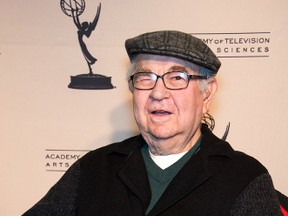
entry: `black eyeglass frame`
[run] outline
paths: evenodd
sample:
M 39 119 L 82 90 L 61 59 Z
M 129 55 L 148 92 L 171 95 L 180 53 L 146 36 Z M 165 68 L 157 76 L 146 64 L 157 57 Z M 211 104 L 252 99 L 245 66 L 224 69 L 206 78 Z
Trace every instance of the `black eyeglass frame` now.
M 152 90 L 156 85 L 159 78 L 161 78 L 165 87 L 166 88 L 170 90 L 179 90 L 187 88 L 189 84 L 190 80 L 208 79 L 212 76 L 193 75 L 188 73 L 184 71 L 171 71 L 167 72 L 162 75 L 159 75 L 153 72 L 145 72 L 139 71 L 130 76 L 129 80 L 132 84 L 133 88 L 139 90 Z M 181 88 L 168 88 L 164 80 L 164 76 L 171 73 L 175 73 L 173 72 L 178 72 L 186 75 L 188 81 L 186 86 Z M 156 79 L 153 87 L 149 88 L 141 88 L 135 87 L 135 85 L 133 81 L 134 76 L 138 74 L 142 74 L 142 73 L 154 75 L 156 76 Z

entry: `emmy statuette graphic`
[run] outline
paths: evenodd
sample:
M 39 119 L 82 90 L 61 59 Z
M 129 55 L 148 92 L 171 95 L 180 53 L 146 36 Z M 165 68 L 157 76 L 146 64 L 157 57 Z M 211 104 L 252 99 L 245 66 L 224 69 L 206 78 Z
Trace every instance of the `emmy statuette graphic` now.
M 73 18 L 74 23 L 77 27 L 78 39 L 82 52 L 87 63 L 89 69 L 89 73 L 85 74 L 81 74 L 76 76 L 71 76 L 71 81 L 68 87 L 75 89 L 111 89 L 115 87 L 111 83 L 111 78 L 103 75 L 98 74 L 94 74 L 91 67 L 97 60 L 89 51 L 83 39 L 85 35 L 88 39 L 95 28 L 98 22 L 101 10 L 101 3 L 98 4 L 96 15 L 92 22 L 80 22 L 79 17 L 85 10 L 85 0 L 60 0 L 61 9 L 66 15 Z

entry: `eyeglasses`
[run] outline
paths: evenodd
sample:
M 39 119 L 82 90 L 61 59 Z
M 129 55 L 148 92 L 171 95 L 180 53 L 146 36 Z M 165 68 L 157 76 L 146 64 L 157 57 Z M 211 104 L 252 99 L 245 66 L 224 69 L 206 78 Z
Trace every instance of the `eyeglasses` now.
M 156 74 L 152 72 L 138 72 L 134 74 L 131 76 L 129 81 L 131 81 L 134 88 L 140 90 L 149 90 L 153 89 L 156 85 L 158 79 L 161 78 L 166 88 L 172 90 L 178 90 L 187 88 L 188 85 L 190 80 L 204 79 L 208 79 L 210 77 L 208 76 L 193 75 L 186 73 L 188 72 L 180 71 L 171 71 L 166 73 L 161 76 Z

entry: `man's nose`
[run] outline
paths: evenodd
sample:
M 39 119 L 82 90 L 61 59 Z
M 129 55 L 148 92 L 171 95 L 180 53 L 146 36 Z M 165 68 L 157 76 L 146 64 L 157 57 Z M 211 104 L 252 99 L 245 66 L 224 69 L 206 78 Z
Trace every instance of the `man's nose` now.
M 155 100 L 162 100 L 169 97 L 170 93 L 169 89 L 166 88 L 164 82 L 162 78 L 158 78 L 156 82 L 155 87 L 151 90 L 150 97 L 151 98 Z

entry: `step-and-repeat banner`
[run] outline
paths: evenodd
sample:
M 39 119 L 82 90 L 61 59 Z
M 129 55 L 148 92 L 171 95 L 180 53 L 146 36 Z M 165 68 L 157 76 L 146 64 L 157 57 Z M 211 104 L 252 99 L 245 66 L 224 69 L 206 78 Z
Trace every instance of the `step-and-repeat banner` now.
M 159 30 L 178 30 L 190 33 L 200 38 L 211 47 L 223 64 L 218 74 L 219 89 L 211 110 L 216 122 L 214 133 L 221 137 L 230 122 L 231 127 L 227 139 L 235 149 L 243 151 L 256 158 L 267 167 L 272 177 L 276 188 L 287 195 L 288 133 L 288 74 L 287 70 L 288 54 L 288 2 L 284 0 L 269 1 L 265 0 L 221 0 L 216 2 L 209 0 L 196 1 L 182 0 L 125 0 L 121 1 L 109 0 L 65 0 L 45 1 L 33 0 L 28 1 L 12 0 L 0 2 L 0 97 L 1 101 L 0 112 L 1 117 L 0 126 L 1 155 L 0 160 L 0 195 L 1 215 L 20 215 L 42 197 L 73 163 L 90 150 L 121 140 L 138 132 L 132 115 L 131 98 L 126 79 L 126 72 L 129 61 L 124 48 L 124 40 L 145 32 Z

